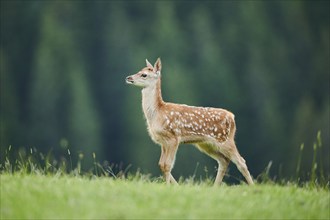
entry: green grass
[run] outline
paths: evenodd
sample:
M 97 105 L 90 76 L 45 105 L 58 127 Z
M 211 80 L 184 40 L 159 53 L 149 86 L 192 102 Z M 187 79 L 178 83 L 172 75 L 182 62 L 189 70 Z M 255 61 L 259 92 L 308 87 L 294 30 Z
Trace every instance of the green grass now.
M 263 172 L 257 177 L 255 186 L 239 185 L 229 186 L 224 184 L 218 187 L 212 187 L 213 179 L 209 177 L 203 180 L 195 181 L 194 176 L 188 179 L 180 178 L 180 186 L 166 185 L 161 178 L 153 178 L 148 175 L 143 175 L 138 172 L 132 175 L 128 171 L 129 167 L 125 169 L 111 165 L 102 165 L 95 160 L 97 155 L 93 154 L 93 167 L 85 172 L 82 167 L 83 154 L 79 154 L 77 163 L 73 166 L 70 150 L 61 160 L 56 160 L 51 153 L 44 155 L 35 149 L 14 151 L 9 147 L 5 152 L 5 159 L 0 164 L 0 183 L 1 187 L 0 214 L 1 219 L 330 219 L 330 210 L 329 175 L 324 172 L 324 163 L 318 156 L 322 151 L 321 133 L 318 131 L 317 140 L 313 146 L 313 160 L 309 173 L 302 172 L 301 167 L 304 147 L 302 143 L 298 156 L 295 177 L 287 179 L 272 179 L 269 174 L 272 163 L 271 161 Z
M 178 186 L 173 186 L 148 179 L 138 178 L 127 180 L 104 177 L 89 178 L 82 176 L 62 175 L 10 174 L 1 174 L 1 219 L 151 219 L 163 219 L 167 218 L 180 219 L 302 219 L 329 219 L 329 190 L 325 188 L 299 187 L 292 185 L 281 186 L 273 184 L 258 184 L 254 186 L 245 185 L 212 187 L 205 183 L 199 184 L 186 183 Z

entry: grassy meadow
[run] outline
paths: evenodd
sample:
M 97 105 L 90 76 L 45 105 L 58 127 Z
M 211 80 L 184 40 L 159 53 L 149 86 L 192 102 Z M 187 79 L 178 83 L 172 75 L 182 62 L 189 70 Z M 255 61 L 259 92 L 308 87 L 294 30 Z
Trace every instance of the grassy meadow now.
M 243 185 L 213 187 L 206 183 L 184 183 L 178 186 L 167 185 L 158 181 L 152 181 L 148 178 L 116 179 L 108 177 L 89 178 L 80 176 L 60 175 L 62 176 L 50 175 L 1 174 L 1 219 L 329 219 L 329 190 L 320 188 L 299 187 L 295 185 L 257 184 L 253 186 Z
M 36 150 L 13 152 L 10 146 L 6 151 L 5 161 L 0 164 L 0 182 L 1 188 L 0 215 L 1 219 L 330 219 L 330 211 L 329 176 L 323 172 L 323 162 L 317 160 L 317 155 L 321 149 L 321 138 L 319 134 L 314 148 L 314 157 L 309 174 L 304 173 L 300 170 L 304 146 L 302 145 L 298 155 L 296 172 L 291 179 L 272 179 L 269 174 L 271 162 L 257 178 L 255 186 L 249 186 L 244 183 L 237 185 L 228 185 L 224 183 L 220 186 L 214 187 L 212 177 L 197 180 L 193 177 L 186 179 L 180 177 L 178 186 L 164 184 L 163 178 L 153 177 L 137 172 L 133 174 L 116 166 L 105 166 L 98 163 L 93 153 L 94 165 L 89 171 L 85 171 L 81 168 L 83 155 L 79 155 L 79 161 L 73 166 L 69 149 L 65 158 L 59 161 L 55 160 L 51 154 L 44 155 Z

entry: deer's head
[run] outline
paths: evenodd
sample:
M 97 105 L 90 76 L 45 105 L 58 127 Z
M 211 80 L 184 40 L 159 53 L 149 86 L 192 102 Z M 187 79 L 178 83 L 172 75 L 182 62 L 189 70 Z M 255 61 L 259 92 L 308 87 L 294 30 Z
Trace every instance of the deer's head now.
M 130 76 L 126 77 L 126 83 L 145 88 L 150 86 L 155 85 L 160 77 L 161 73 L 161 62 L 160 58 L 158 58 L 153 67 L 146 58 L 146 67 L 145 67 L 135 74 Z

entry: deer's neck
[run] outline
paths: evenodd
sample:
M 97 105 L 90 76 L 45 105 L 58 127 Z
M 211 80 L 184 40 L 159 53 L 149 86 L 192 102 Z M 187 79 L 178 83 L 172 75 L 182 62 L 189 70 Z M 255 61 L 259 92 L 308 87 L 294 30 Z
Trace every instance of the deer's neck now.
M 162 98 L 161 91 L 161 79 L 159 78 L 156 84 L 151 86 L 145 87 L 147 88 L 142 89 L 142 105 L 145 116 L 149 124 L 151 122 L 156 114 L 159 110 L 161 106 L 162 106 L 164 102 Z

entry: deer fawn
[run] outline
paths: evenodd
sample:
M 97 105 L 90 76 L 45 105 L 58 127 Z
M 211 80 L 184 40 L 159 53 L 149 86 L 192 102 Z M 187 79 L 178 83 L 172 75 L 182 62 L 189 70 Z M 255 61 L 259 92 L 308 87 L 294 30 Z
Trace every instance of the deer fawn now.
M 176 153 L 180 143 L 191 143 L 196 145 L 199 150 L 207 154 L 218 162 L 218 167 L 216 179 L 214 184 L 216 185 L 221 183 L 230 161 L 234 163 L 245 178 L 248 184 L 254 184 L 245 161 L 240 155 L 235 145 L 234 138 L 236 128 L 233 114 L 226 110 L 218 108 L 186 106 L 187 105 L 164 102 L 161 93 L 161 61 L 159 57 L 153 67 L 146 59 L 146 66 L 136 74 L 126 77 L 126 83 L 142 87 L 142 104 L 143 110 L 147 123 L 148 131 L 153 141 L 161 145 L 161 154 L 159 163 L 160 168 L 163 173 L 167 183 L 177 183 L 171 173 L 175 160 Z

